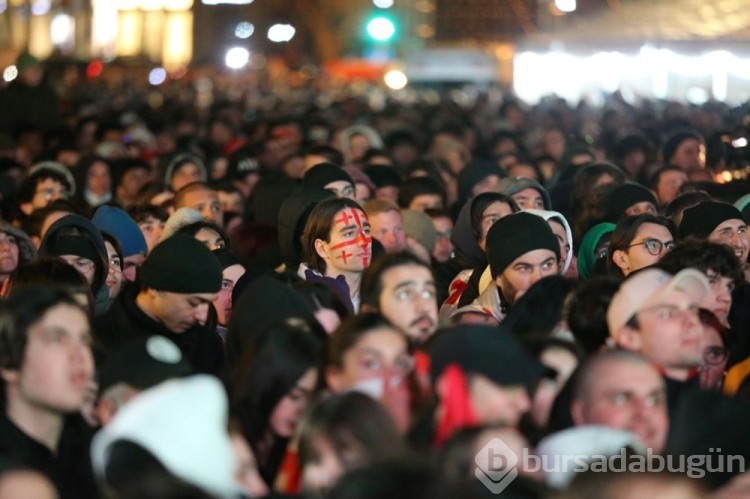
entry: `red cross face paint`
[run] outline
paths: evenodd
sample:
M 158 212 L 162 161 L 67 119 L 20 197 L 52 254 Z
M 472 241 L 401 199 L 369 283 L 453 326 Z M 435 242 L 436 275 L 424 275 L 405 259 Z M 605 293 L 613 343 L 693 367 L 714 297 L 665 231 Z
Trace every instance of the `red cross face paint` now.
M 354 208 L 346 208 L 336 213 L 328 245 L 328 265 L 339 271 L 354 272 L 361 272 L 368 266 L 371 260 L 371 249 L 372 239 L 370 233 L 370 225 L 366 215 L 362 210 Z

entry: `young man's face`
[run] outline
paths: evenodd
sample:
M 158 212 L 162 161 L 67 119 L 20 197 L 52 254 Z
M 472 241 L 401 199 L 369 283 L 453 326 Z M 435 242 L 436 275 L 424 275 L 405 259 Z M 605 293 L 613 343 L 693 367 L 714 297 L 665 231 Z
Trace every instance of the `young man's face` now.
M 694 303 L 687 294 L 679 290 L 673 290 L 657 304 L 646 308 L 637 313 L 638 328 L 624 327 L 619 333 L 617 342 L 626 349 L 640 352 L 653 363 L 669 371 L 686 372 L 690 369 L 701 365 L 703 361 L 704 330 L 697 313 L 698 303 Z
M 194 326 L 199 324 L 204 325 L 208 318 L 209 306 L 216 298 L 219 293 L 200 293 L 188 294 L 149 290 L 158 296 L 153 312 L 157 319 L 161 322 L 171 331 L 175 333 L 182 333 Z
M 188 163 L 184 164 L 174 171 L 170 184 L 171 187 L 174 192 L 191 183 L 201 181 L 202 177 L 200 168 L 195 163 Z
M 414 197 L 409 204 L 408 209 L 419 211 L 424 211 L 427 209 L 443 209 L 443 204 L 442 197 L 437 194 L 423 194 Z
M 531 187 L 529 187 L 520 191 L 512 196 L 512 197 L 516 202 L 521 210 L 532 209 L 544 209 L 544 199 L 539 191 Z
M 515 260 L 496 278 L 496 282 L 505 300 L 511 305 L 515 303 L 534 283 L 545 277 L 557 274 L 559 269 L 558 260 L 554 252 L 548 249 L 537 249 L 526 253 Z
M 576 425 L 598 424 L 613 428 L 626 430 L 635 434 L 644 446 L 657 453 L 662 451 L 666 441 L 668 422 L 664 382 L 657 370 L 648 364 L 629 361 L 610 361 L 598 369 L 589 393 L 583 394 L 580 399 L 573 401 L 572 414 Z
M 723 222 L 716 227 L 707 238 L 710 242 L 727 245 L 731 247 L 743 266 L 747 261 L 750 244 L 747 231 L 747 225 L 742 219 L 731 219 Z
M 450 260 L 451 257 L 454 250 L 453 244 L 451 240 L 453 228 L 453 223 L 451 219 L 447 217 L 440 217 L 438 218 L 433 218 L 432 222 L 436 232 L 437 236 L 435 247 L 432 254 L 433 258 L 439 263 L 444 263 Z
M 361 209 L 347 207 L 336 213 L 328 242 L 317 240 L 316 244 L 318 253 L 327 263 L 327 272 L 338 275 L 343 272 L 361 272 L 368 267 L 371 261 L 371 249 L 372 239 L 370 231 L 370 224 L 366 215 Z
M 676 170 L 669 170 L 661 173 L 655 192 L 659 203 L 663 206 L 670 202 L 678 195 L 681 188 L 688 181 L 688 177 L 685 172 Z
M 35 323 L 28 329 L 28 340 L 20 370 L 3 370 L 3 376 L 10 390 L 16 392 L 25 405 L 30 405 L 50 412 L 65 413 L 76 411 L 82 403 L 88 387 L 93 377 L 94 364 L 90 345 L 91 341 L 89 322 L 84 312 L 76 306 L 60 304 L 51 308 Z
M 4 275 L 9 274 L 17 268 L 19 261 L 19 247 L 16 237 L 8 233 L 0 232 L 0 275 Z
M 650 223 L 643 223 L 638 229 L 635 236 L 626 250 L 618 250 L 613 253 L 613 261 L 621 270 L 626 276 L 632 272 L 655 264 L 674 244 L 674 238 L 668 229 L 662 225 Z M 656 251 L 649 250 L 649 246 L 657 245 L 661 242 L 661 251 L 653 254 Z
M 46 206 L 52 202 L 61 199 L 67 199 L 68 195 L 68 189 L 59 181 L 52 178 L 47 178 L 37 183 L 34 195 L 31 201 L 31 205 L 32 211 Z
M 374 214 L 370 219 L 372 234 L 383 246 L 387 253 L 394 253 L 404 250 L 406 243 L 406 237 L 403 227 L 402 214 L 394 209 L 393 211 L 383 212 Z
M 479 247 L 483 250 L 486 250 L 486 238 L 489 231 L 493 224 L 498 220 L 513 213 L 510 205 L 504 202 L 497 201 L 492 203 L 483 211 L 481 221 L 481 237 L 478 243 Z
M 479 374 L 473 374 L 468 381 L 471 400 L 479 422 L 486 425 L 499 424 L 514 426 L 518 425 L 523 415 L 531 409 L 531 401 L 526 387 L 521 385 L 511 386 L 502 386 Z
M 185 194 L 182 204 L 177 208 L 184 207 L 188 207 L 200 212 L 203 218 L 208 221 L 214 223 L 220 227 L 223 227 L 223 209 L 216 191 L 209 189 L 201 189 Z
M 424 343 L 435 331 L 438 324 L 438 311 L 435 282 L 430 270 L 424 266 L 413 264 L 407 264 L 388 269 L 381 275 L 382 289 L 379 299 L 380 313 L 396 327 L 402 331 L 415 343 Z

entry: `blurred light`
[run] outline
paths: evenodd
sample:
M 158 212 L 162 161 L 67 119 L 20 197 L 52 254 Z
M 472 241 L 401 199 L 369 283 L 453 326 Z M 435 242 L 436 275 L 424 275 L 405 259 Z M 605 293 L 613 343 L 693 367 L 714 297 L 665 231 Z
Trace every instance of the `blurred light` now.
M 389 19 L 380 16 L 372 19 L 367 26 L 367 31 L 370 37 L 379 41 L 385 41 L 390 39 L 395 33 L 395 26 Z
M 425 14 L 431 13 L 436 9 L 435 5 L 432 0 L 418 0 L 415 5 L 415 9 L 419 12 Z
M 686 94 L 686 98 L 689 103 L 696 105 L 701 105 L 706 103 L 709 99 L 708 93 L 704 88 L 694 87 L 687 90 Z
M 60 45 L 66 43 L 72 37 L 74 30 L 74 22 L 72 16 L 65 14 L 56 14 L 52 20 L 50 26 L 51 42 L 55 45 Z
M 732 146 L 736 148 L 742 148 L 747 146 L 748 145 L 748 141 L 746 137 L 742 137 L 732 141 Z
M 268 39 L 273 42 L 287 42 L 291 40 L 294 36 L 296 31 L 294 27 L 288 24 L 275 24 L 269 28 L 267 35 Z
M 160 85 L 166 81 L 167 73 L 165 69 L 161 67 L 157 67 L 150 71 L 148 78 L 150 84 L 156 86 Z
M 435 28 L 429 24 L 419 24 L 415 29 L 416 34 L 421 38 L 430 38 L 434 37 L 435 33 Z
M 249 61 L 250 57 L 250 53 L 247 49 L 240 47 L 233 47 L 227 51 L 225 58 L 225 63 L 229 68 L 234 69 L 240 69 L 247 65 Z
M 555 0 L 555 6 L 562 12 L 568 13 L 575 11 L 577 7 L 576 0 Z
M 91 78 L 95 78 L 101 75 L 103 70 L 103 66 L 102 62 L 98 60 L 94 60 L 87 65 L 86 72 L 87 77 Z
M 408 81 L 407 77 L 402 71 L 398 70 L 390 70 L 385 74 L 384 79 L 385 85 L 394 90 L 398 90 L 402 89 L 407 85 Z
M 0 0 L 0 14 L 1 14 L 7 10 L 7 6 L 8 6 L 7 0 Z
M 235 5 L 247 5 L 253 3 L 254 0 L 202 0 L 202 3 L 208 5 L 232 4 Z
M 31 7 L 31 11 L 33 15 L 39 16 L 47 14 L 51 8 L 51 4 L 50 0 L 36 0 Z
M 15 65 L 11 65 L 11 66 L 6 67 L 4 71 L 3 72 L 3 79 L 5 82 L 9 82 L 14 80 L 18 75 L 18 71 L 16 66 Z
M 383 9 L 387 9 L 393 6 L 394 2 L 394 0 L 373 0 L 373 4 L 377 7 Z
M 236 37 L 242 39 L 246 39 L 253 35 L 255 29 L 253 24 L 248 22 L 239 22 L 236 27 L 234 33 Z

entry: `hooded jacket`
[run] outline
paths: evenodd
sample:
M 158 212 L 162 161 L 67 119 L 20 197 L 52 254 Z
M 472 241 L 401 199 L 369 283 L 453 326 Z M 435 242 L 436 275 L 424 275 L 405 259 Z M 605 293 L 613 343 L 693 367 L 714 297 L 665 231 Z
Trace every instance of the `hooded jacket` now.
M 96 269 L 94 281 L 90 287 L 95 298 L 95 315 L 99 315 L 105 312 L 112 304 L 106 284 L 106 280 L 109 268 L 108 255 L 102 233 L 87 219 L 77 214 L 68 214 L 51 225 L 45 234 L 40 244 L 39 251 L 39 256 L 53 256 L 51 251 L 60 236 L 71 229 L 80 233 L 82 237 L 86 237 L 91 241 L 99 257 L 93 261 Z
M 278 234 L 281 251 L 286 268 L 291 271 L 296 271 L 302 260 L 301 254 L 302 250 L 300 238 L 309 215 L 313 208 L 321 201 L 333 196 L 331 192 L 321 189 L 301 189 L 284 201 L 278 215 Z
M 16 238 L 19 250 L 18 266 L 28 263 L 36 259 L 37 255 L 37 251 L 29 236 L 24 232 L 7 222 L 0 220 L 0 231 Z

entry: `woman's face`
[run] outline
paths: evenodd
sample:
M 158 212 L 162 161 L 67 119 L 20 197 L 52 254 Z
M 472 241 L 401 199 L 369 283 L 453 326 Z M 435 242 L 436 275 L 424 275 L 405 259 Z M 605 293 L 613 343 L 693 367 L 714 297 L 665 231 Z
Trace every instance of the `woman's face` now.
M 335 486 L 341 476 L 348 471 L 364 464 L 365 458 L 364 447 L 352 445 L 339 454 L 334 447 L 325 436 L 321 435 L 312 438 L 312 455 L 310 461 L 303 463 L 302 471 L 303 489 L 307 491 L 325 491 Z
M 104 162 L 98 161 L 91 165 L 88 171 L 86 181 L 86 186 L 92 193 L 100 196 L 108 193 L 111 189 L 111 177 L 109 167 Z
M 232 293 L 235 283 L 245 274 L 245 269 L 241 264 L 236 264 L 228 267 L 222 271 L 222 283 L 221 288 L 216 298 L 213 302 L 217 312 L 218 318 L 219 325 L 228 325 L 232 307 Z
M 138 224 L 142 232 L 147 243 L 149 253 L 159 242 L 164 228 L 164 222 L 152 216 L 148 216 L 146 219 Z
M 108 272 L 106 282 L 109 292 L 109 296 L 113 299 L 118 296 L 121 290 L 123 281 L 122 262 L 113 245 L 109 241 L 105 241 L 108 257 Z
M 327 381 L 331 390 L 337 393 L 352 389 L 359 389 L 379 400 L 388 386 L 388 381 L 393 382 L 399 379 L 404 379 L 412 369 L 413 362 L 408 350 L 407 340 L 404 335 L 392 328 L 385 327 L 373 330 L 365 334 L 348 350 L 344 353 L 341 362 L 341 366 L 329 366 L 327 374 Z
M 298 379 L 296 383 L 277 404 L 272 413 L 270 419 L 270 427 L 273 434 L 278 437 L 283 438 L 290 438 L 292 437 L 303 414 L 308 404 L 317 382 L 317 370 L 312 366 Z

